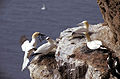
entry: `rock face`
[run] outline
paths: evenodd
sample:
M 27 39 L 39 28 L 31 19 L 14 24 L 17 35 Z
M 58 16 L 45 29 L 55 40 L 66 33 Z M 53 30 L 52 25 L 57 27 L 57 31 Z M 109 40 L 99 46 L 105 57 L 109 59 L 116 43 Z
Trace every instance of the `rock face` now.
M 81 36 L 77 38 L 73 38 L 71 39 L 70 37 L 73 30 L 78 29 L 78 27 L 70 28 L 67 29 L 62 32 L 61 33 L 59 38 L 55 40 L 57 41 L 57 47 L 56 51 L 42 56 L 38 55 L 34 57 L 30 64 L 28 68 L 30 72 L 30 75 L 31 79 L 118 79 L 120 78 L 120 74 L 118 74 L 114 73 L 114 70 L 112 70 L 108 69 L 107 62 L 108 53 L 111 52 L 113 53 L 114 52 L 113 56 L 115 56 L 120 57 L 120 33 L 120 0 L 97 0 L 100 10 L 103 16 L 104 21 L 106 25 L 100 24 L 94 25 L 90 25 L 89 31 L 91 31 L 89 33 L 91 40 L 101 40 L 104 46 L 108 48 L 107 49 L 103 49 L 91 50 L 86 46 L 86 39 L 84 35 Z
M 101 24 L 94 25 L 90 25 L 90 29 L 89 27 L 90 32 L 90 36 L 91 40 L 101 40 L 104 46 L 105 46 L 109 49 L 103 50 L 99 49 L 95 50 L 90 50 L 86 45 L 86 39 L 84 35 L 77 38 L 73 38 L 71 39 L 70 37 L 73 30 L 78 29 L 78 27 L 70 28 L 67 29 L 62 32 L 61 33 L 59 38 L 55 40 L 58 42 L 57 43 L 57 47 L 56 52 L 50 53 L 46 55 L 42 56 L 38 55 L 34 57 L 30 64 L 28 68 L 30 72 L 30 75 L 31 79 L 115 79 L 119 79 L 120 75 L 118 75 L 118 78 L 113 75 L 112 72 L 113 74 L 112 70 L 109 71 L 106 60 L 107 60 L 108 54 L 108 52 L 114 52 L 114 56 L 120 57 L 120 40 L 119 42 L 120 36 L 120 0 L 97 0 L 99 6 L 104 20 L 107 25 L 106 26 Z
M 80 37 L 71 39 L 70 38 L 72 32 L 71 31 L 75 29 L 78 29 L 78 27 L 73 27 L 75 28 L 69 28 L 61 32 L 60 36 L 57 40 L 57 48 L 56 52 L 52 53 L 47 54 L 49 55 L 39 56 L 40 55 L 35 56 L 33 60 L 31 62 L 28 68 L 30 71 L 30 75 L 32 79 L 108 79 L 106 76 L 110 75 L 110 79 L 116 79 L 116 77 L 112 76 L 110 72 L 108 72 L 108 68 L 106 62 L 108 54 L 106 53 L 110 52 L 109 50 L 105 51 L 106 50 L 91 50 L 87 48 L 86 43 L 86 39 L 84 35 Z M 105 46 L 111 45 L 110 40 L 111 42 L 111 37 L 107 34 L 112 34 L 109 27 L 107 26 L 102 26 L 102 24 L 99 24 L 95 25 L 90 25 L 89 31 L 90 29 L 90 34 L 91 40 L 101 40 Z
M 51 53 L 43 56 L 39 55 L 35 56 L 33 60 L 31 62 L 28 68 L 30 72 L 30 75 L 31 79 L 60 79 L 61 76 L 60 75 L 57 69 L 56 68 L 57 63 L 55 59 L 54 52 Z
M 61 68 L 60 73 L 62 70 L 62 79 L 103 79 L 101 75 L 102 74 L 108 72 L 107 64 L 106 63 L 107 55 L 108 51 L 96 50 L 89 50 L 86 46 L 86 38 L 84 36 L 82 37 L 70 39 L 69 37 L 71 36 L 71 31 L 75 29 L 78 29 L 78 27 L 73 27 L 75 28 L 69 28 L 60 33 L 60 37 L 60 41 L 59 41 L 57 50 L 55 54 L 56 58 L 57 63 L 58 61 L 59 68 Z M 110 44 L 110 36 L 109 38 L 108 34 L 112 33 L 109 28 L 110 27 L 104 26 L 100 25 L 102 24 L 99 24 L 95 25 L 90 25 L 90 27 L 89 29 L 91 33 L 91 40 L 101 40 L 105 46 L 107 43 L 107 45 Z M 111 79 L 114 79 L 112 76 Z M 109 78 L 104 78 L 107 79 Z
M 105 22 L 106 23 L 107 23 L 110 29 L 113 33 L 112 40 L 113 43 L 118 45 L 119 47 L 120 43 L 120 39 L 119 41 L 120 37 L 120 0 L 97 0 L 100 10 L 103 16 L 103 18 Z

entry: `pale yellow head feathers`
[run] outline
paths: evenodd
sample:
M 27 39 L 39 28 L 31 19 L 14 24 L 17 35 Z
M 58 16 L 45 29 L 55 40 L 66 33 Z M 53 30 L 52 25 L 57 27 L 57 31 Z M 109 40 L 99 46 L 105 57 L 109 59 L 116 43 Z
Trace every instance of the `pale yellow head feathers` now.
M 88 21 L 82 21 L 82 22 L 77 24 L 78 26 L 82 26 L 87 29 L 89 28 L 89 26 Z
M 39 36 L 40 34 L 40 32 L 35 32 L 34 34 L 33 32 L 32 38 L 35 38 Z
M 88 21 L 84 20 L 86 21 L 82 21 L 82 22 L 76 25 L 80 26 L 84 26 L 82 27 L 85 28 L 87 31 L 84 32 L 86 37 L 87 41 L 91 41 L 91 40 L 90 36 L 88 32 L 89 32 L 89 26 Z
M 86 35 L 87 42 L 91 41 L 90 34 L 89 36 L 88 32 L 89 31 L 85 32 L 85 37 Z M 88 21 L 84 21 L 82 22 L 87 30 L 88 30 L 89 26 Z
M 85 34 L 87 42 L 91 41 L 90 34 L 89 36 L 88 32 L 85 32 Z
M 82 23 L 84 24 L 85 28 L 87 28 L 88 30 L 89 26 L 88 21 L 83 21 Z

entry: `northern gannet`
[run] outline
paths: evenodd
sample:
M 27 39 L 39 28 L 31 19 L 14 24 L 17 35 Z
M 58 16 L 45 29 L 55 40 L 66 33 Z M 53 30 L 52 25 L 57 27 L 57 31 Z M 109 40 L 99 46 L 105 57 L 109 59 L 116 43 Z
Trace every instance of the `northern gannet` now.
M 88 32 L 89 25 L 87 21 L 84 21 L 76 25 L 80 26 L 76 29 L 74 31 L 73 29 L 71 36 L 70 37 L 71 39 L 77 37 L 79 37 L 85 35 L 85 32 Z
M 107 49 L 103 47 L 102 46 L 102 42 L 99 40 L 95 40 L 91 41 L 91 39 L 87 31 L 85 34 L 87 41 L 87 47 L 90 49 L 94 50 L 99 48 L 103 49 Z
M 81 31 L 82 28 L 85 28 L 88 32 L 89 28 L 89 24 L 88 21 L 82 21 L 82 22 L 77 24 L 78 26 L 82 26 L 78 28 L 80 29 L 76 30 L 76 32 L 79 31 L 77 32 Z M 83 31 L 84 31 L 84 30 L 83 29 Z
M 87 43 L 87 47 L 90 49 L 94 50 L 99 48 L 104 49 L 106 49 L 101 47 L 102 46 L 102 42 L 99 40 L 94 40 L 92 41 L 88 41 Z
M 45 4 L 44 3 L 41 9 L 41 10 L 45 10 L 46 8 Z
M 38 47 L 36 51 L 34 51 L 34 54 L 46 54 L 50 52 L 55 48 L 57 47 L 56 44 L 56 42 L 52 39 L 49 37 L 46 38 L 46 39 L 48 42 L 44 44 L 39 47 Z
M 22 71 L 26 68 L 29 61 L 29 59 L 28 59 L 32 52 L 36 50 L 35 47 L 36 49 L 37 41 L 37 37 L 41 35 L 43 36 L 44 35 L 39 32 L 34 32 L 36 33 L 33 33 L 31 42 L 28 41 L 30 40 L 27 40 L 26 36 L 22 36 L 20 41 L 21 43 L 21 45 L 22 51 L 26 52 L 24 54 L 24 58 L 22 66 Z
M 86 30 L 84 33 L 86 37 L 87 43 L 87 47 L 90 49 L 94 49 L 92 50 L 96 49 L 100 48 L 100 47 L 102 44 L 103 43 L 99 40 L 95 40 L 91 41 L 90 35 L 88 34 L 89 30 L 88 27 L 89 29 L 89 25 L 87 21 L 83 21 L 82 23 L 84 23 L 84 28 L 85 26 Z M 79 29 L 78 30 L 79 32 Z

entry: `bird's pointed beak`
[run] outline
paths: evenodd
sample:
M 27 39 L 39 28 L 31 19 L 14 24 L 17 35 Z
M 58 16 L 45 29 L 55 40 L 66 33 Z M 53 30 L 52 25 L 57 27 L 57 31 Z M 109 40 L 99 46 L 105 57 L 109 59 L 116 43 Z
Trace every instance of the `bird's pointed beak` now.
M 49 36 L 46 35 L 42 36 L 41 37 L 43 41 L 45 39 Z
M 83 26 L 85 24 L 82 22 L 80 23 L 78 23 L 77 26 Z
M 41 43 L 43 39 L 44 40 L 47 36 L 47 35 L 40 33 L 38 37 L 38 38 L 40 41 Z
M 38 38 L 40 42 L 42 42 L 41 37 L 40 35 Z
M 47 36 L 45 34 L 41 33 L 39 33 L 39 36 Z

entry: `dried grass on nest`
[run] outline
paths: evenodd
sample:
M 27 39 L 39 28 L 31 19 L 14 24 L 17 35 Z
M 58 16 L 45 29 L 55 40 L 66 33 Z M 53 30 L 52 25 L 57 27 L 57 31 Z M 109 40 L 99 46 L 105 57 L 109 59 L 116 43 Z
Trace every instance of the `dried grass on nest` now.
M 85 53 L 82 51 L 81 53 L 81 48 L 83 47 L 80 47 L 74 50 L 74 54 L 76 55 L 75 58 L 81 60 L 85 61 L 89 64 L 93 66 L 102 72 L 104 72 L 107 68 L 107 64 L 106 59 L 107 61 L 107 55 L 101 51 L 98 50 L 92 51 L 89 53 Z
M 55 55 L 54 54 L 56 53 L 52 52 L 48 53 L 50 54 L 42 55 L 38 55 L 33 58 L 31 62 L 31 65 L 33 63 L 39 65 L 47 65 L 47 66 L 51 65 L 51 66 L 56 64 L 57 63 L 55 59 Z

